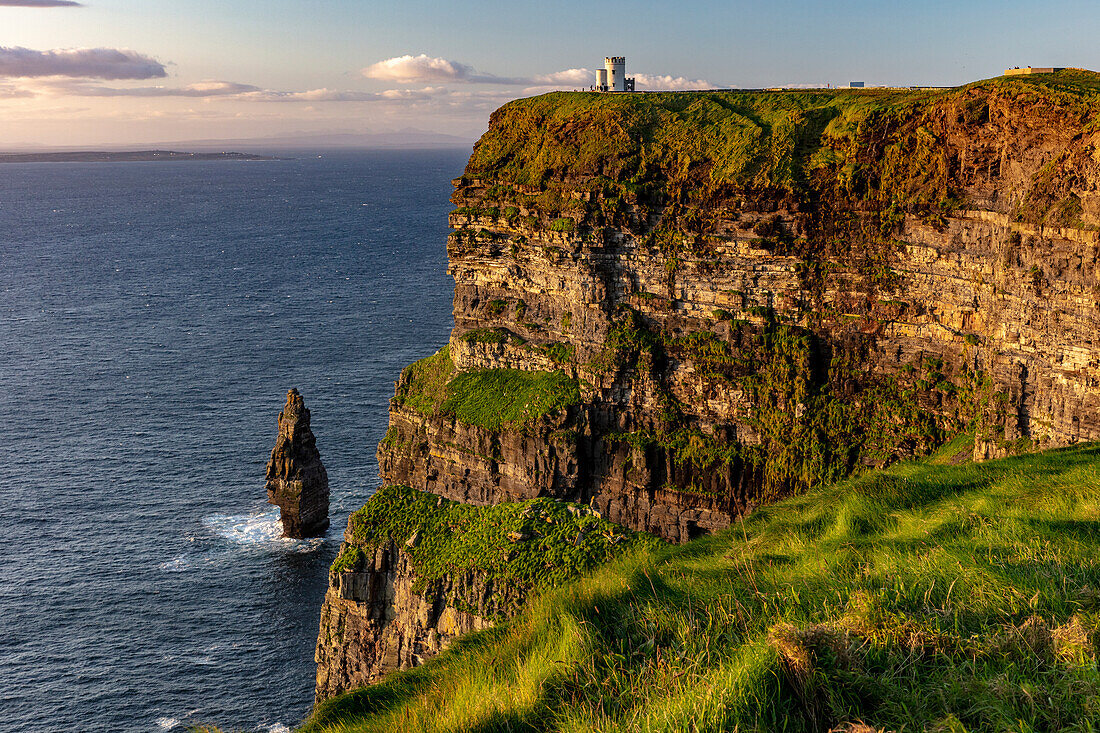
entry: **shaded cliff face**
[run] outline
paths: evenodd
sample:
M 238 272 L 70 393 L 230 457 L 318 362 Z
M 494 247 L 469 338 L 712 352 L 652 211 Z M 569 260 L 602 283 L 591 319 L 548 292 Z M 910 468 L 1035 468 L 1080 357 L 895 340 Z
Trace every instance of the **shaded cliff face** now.
M 1096 126 L 1100 78 L 1071 70 L 1043 78 L 1000 79 L 942 92 L 867 91 L 613 95 L 553 94 L 512 103 L 497 111 L 456 187 L 448 248 L 455 283 L 454 328 L 448 350 L 432 364 L 436 379 L 423 379 L 424 363 L 402 375 L 379 456 L 384 478 L 459 500 L 488 504 L 542 494 L 593 504 L 608 519 L 679 542 L 721 527 L 755 505 L 858 469 L 928 452 L 955 434 L 972 434 L 976 458 L 1100 438 L 1099 308 L 1100 138 Z M 483 382 L 516 371 L 574 379 L 576 394 L 547 411 L 494 420 L 466 406 L 481 399 Z M 487 400 L 494 415 L 516 405 Z
M 285 536 L 298 538 L 322 535 L 329 525 L 329 489 L 327 475 L 316 446 L 316 440 L 310 428 L 310 413 L 297 389 L 290 389 L 287 395 L 287 401 L 278 419 L 279 434 L 268 464 L 266 473 L 268 502 L 280 506 L 280 518 Z
M 441 652 L 456 636 L 489 627 L 513 614 L 533 591 L 559 584 L 624 553 L 661 545 L 655 538 L 630 532 L 600 519 L 591 509 L 543 499 L 481 509 L 403 487 L 387 486 L 374 495 L 363 508 L 350 517 L 340 554 L 330 570 L 330 586 L 323 605 L 315 656 L 317 664 L 316 695 L 317 703 L 347 690 L 378 681 L 386 672 L 414 667 Z

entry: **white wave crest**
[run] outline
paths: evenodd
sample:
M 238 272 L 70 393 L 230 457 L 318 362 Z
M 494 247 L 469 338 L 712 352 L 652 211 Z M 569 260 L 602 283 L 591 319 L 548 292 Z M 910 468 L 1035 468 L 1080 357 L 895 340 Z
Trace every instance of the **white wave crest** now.
M 235 543 L 243 545 L 265 544 L 286 541 L 282 536 L 282 529 L 279 519 L 279 508 L 274 508 L 268 511 L 244 515 L 215 514 L 203 519 L 203 524 L 216 534 Z
M 181 722 L 179 718 L 163 717 L 158 717 L 155 722 L 161 730 L 170 730 L 178 726 Z

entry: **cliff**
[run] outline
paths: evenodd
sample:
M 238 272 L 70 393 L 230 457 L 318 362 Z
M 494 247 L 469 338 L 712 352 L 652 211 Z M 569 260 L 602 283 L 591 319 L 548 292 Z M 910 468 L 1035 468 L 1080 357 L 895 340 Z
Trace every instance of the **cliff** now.
M 543 498 L 481 509 L 403 487 L 386 486 L 350 518 L 338 558 L 330 569 L 330 586 L 323 606 L 315 657 L 317 664 L 316 700 L 320 702 L 346 690 L 379 681 L 387 672 L 415 667 L 446 648 L 454 638 L 467 632 L 485 629 L 512 615 L 535 590 L 558 585 L 616 556 L 658 546 L 661 542 L 602 521 L 591 509 Z
M 295 388 L 288 391 L 286 404 L 278 417 L 278 437 L 266 470 L 268 502 L 280 507 L 280 518 L 285 536 L 297 538 L 321 535 L 328 528 L 329 490 L 327 474 L 316 446 L 316 439 L 310 427 L 310 411 L 305 408 L 304 400 Z
M 681 543 L 722 529 L 762 505 L 950 445 L 950 460 L 982 459 L 1100 439 L 1100 280 L 1100 75 L 1071 70 L 1051 75 L 990 80 L 947 91 L 855 90 L 602 95 L 557 93 L 510 103 L 496 112 L 454 189 L 448 252 L 454 283 L 454 328 L 447 346 L 401 373 L 378 455 L 383 481 L 419 497 L 415 512 L 435 529 L 358 538 L 355 527 L 384 526 L 384 499 L 367 503 L 368 523 L 353 518 L 332 575 L 318 642 L 318 700 L 433 656 L 454 635 L 508 616 L 538 583 L 501 585 L 486 572 L 507 548 L 471 553 L 455 566 L 423 568 L 451 551 L 416 544 L 454 529 L 434 522 L 435 511 L 513 511 L 524 502 L 570 501 L 595 511 L 601 520 Z
M 971 434 L 976 459 L 1100 438 L 1098 228 L 1098 75 L 1072 70 L 1048 76 L 991 80 L 944 91 L 855 90 L 604 95 L 559 93 L 513 102 L 497 111 L 455 187 L 448 252 L 455 282 L 454 321 L 449 347 L 401 375 L 379 458 L 384 479 L 479 505 L 547 495 L 593 505 L 609 520 L 679 542 L 724 527 L 757 505 L 852 472 L 927 453 L 956 434 Z

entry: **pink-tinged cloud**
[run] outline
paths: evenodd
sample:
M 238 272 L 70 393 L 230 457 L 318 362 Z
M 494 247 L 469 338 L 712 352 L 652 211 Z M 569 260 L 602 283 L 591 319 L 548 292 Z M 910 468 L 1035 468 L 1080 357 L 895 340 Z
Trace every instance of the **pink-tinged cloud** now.
M 151 57 L 126 49 L 94 48 L 63 49 L 40 51 L 19 47 L 0 47 L 0 77 L 19 77 L 23 78 L 56 76 L 60 77 L 110 79 L 142 79 L 161 78 L 167 76 L 165 66 Z
M 49 84 L 45 89 L 54 94 L 64 94 L 76 96 L 113 97 L 191 97 L 196 98 L 236 96 L 249 93 L 262 91 L 260 87 L 232 82 L 208 80 L 180 87 L 129 87 L 121 88 L 109 87 L 83 82 L 65 82 Z
M 432 83 L 453 82 L 491 84 L 529 84 L 531 80 L 509 77 L 502 77 L 478 71 L 468 65 L 439 57 L 430 57 L 425 54 L 414 55 L 408 54 L 380 61 L 363 69 L 362 75 L 370 79 L 403 83 Z
M 81 80 L 47 79 L 40 81 L 28 82 L 22 87 L 0 86 L 0 96 L 36 96 L 40 94 L 50 96 L 157 98 L 177 97 L 182 98 L 218 98 L 247 101 L 276 102 L 381 102 L 422 101 L 449 95 L 442 87 L 426 87 L 419 89 L 394 89 L 378 92 L 333 90 L 324 88 L 302 91 L 287 91 L 266 89 L 253 85 L 227 81 L 209 80 L 178 87 L 157 86 L 135 87 L 112 87 Z
M 36 8 L 59 7 L 78 7 L 84 4 L 73 0 L 0 0 L 0 7 L 29 7 Z
M 22 88 L 9 85 L 0 85 L 0 99 L 27 98 L 36 96 L 32 91 Z

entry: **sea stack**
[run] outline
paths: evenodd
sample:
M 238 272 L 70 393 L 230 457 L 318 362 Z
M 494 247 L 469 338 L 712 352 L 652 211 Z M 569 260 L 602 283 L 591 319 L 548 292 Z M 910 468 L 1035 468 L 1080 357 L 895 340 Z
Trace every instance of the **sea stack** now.
M 303 398 L 295 388 L 287 392 L 287 400 L 278 420 L 278 438 L 267 467 L 266 486 L 269 503 L 279 506 L 284 537 L 299 538 L 322 535 L 328 526 L 329 490 L 327 475 L 316 446 L 316 439 L 310 428 L 310 412 L 305 407 Z

